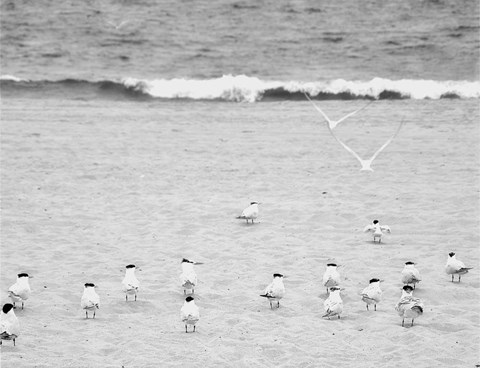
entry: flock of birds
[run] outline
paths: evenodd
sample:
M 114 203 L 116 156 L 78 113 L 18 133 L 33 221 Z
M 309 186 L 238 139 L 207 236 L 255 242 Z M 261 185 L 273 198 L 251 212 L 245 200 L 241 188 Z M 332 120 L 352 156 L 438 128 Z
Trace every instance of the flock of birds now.
M 12 340 L 14 345 L 20 331 L 20 325 L 14 310 L 19 302 L 23 311 L 25 302 L 30 296 L 29 275 L 25 273 L 18 273 L 16 282 L 7 291 L 12 302 L 3 305 L 0 321 L 1 330 L 0 334 L 1 340 Z M 402 320 L 402 327 L 406 319 L 411 319 L 411 326 L 413 326 L 414 320 L 423 314 L 424 306 L 421 300 L 413 296 L 413 292 L 416 286 L 421 280 L 420 273 L 413 262 L 406 262 L 402 274 L 402 281 L 404 285 L 401 297 L 395 308 Z M 193 297 L 198 280 L 194 265 L 203 264 L 184 258 L 181 263 L 182 271 L 180 278 L 184 293 L 186 297 L 180 312 L 181 321 L 185 324 L 185 333 L 189 332 L 189 326 L 193 326 L 192 333 L 196 331 L 196 324 L 200 318 L 199 309 Z M 340 286 L 340 275 L 337 264 L 328 262 L 322 281 L 327 290 L 328 297 L 324 302 L 325 313 L 322 317 L 340 317 L 343 311 L 343 302 L 339 291 L 343 290 Z M 275 273 L 271 282 L 260 296 L 268 298 L 271 309 L 280 307 L 280 301 L 285 295 L 284 275 Z M 85 283 L 80 303 L 81 307 L 85 312 L 86 319 L 89 319 L 89 311 L 95 319 L 101 300 L 95 290 L 95 283 Z M 363 289 L 361 296 L 366 305 L 367 311 L 372 304 L 375 311 L 382 297 L 381 280 L 377 278 L 371 278 L 368 286 Z M 126 268 L 122 285 L 126 302 L 132 296 L 136 302 L 140 284 L 135 274 L 136 266 L 130 263 Z M 462 275 L 467 274 L 471 267 L 466 267 L 464 263 L 456 259 L 455 253 L 450 252 L 444 271 L 452 277 L 454 283 L 454 276 L 458 274 L 459 283 Z M 380 225 L 378 220 L 374 220 L 372 224 L 365 227 L 364 232 L 369 232 L 373 234 L 374 242 L 381 242 L 382 235 L 386 232 L 390 233 L 390 226 Z M 253 202 L 237 217 L 253 224 L 259 213 L 258 202 Z

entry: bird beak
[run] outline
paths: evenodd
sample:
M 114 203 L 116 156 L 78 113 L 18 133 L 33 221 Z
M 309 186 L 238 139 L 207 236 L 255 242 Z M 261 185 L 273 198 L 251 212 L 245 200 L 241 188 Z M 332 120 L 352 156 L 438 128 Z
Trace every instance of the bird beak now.
M 340 291 L 345 291 L 345 288 L 340 288 Z
M 289 277 L 284 275 L 283 278 L 285 279 Z
M 384 282 L 386 280 L 379 280 L 379 282 Z
M 195 262 L 193 264 L 197 265 L 201 265 L 204 263 L 200 262 Z

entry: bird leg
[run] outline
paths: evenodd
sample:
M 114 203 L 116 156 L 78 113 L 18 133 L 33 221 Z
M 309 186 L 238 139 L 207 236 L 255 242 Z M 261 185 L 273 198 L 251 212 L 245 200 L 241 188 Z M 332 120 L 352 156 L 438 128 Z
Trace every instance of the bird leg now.
M 376 304 L 374 304 L 374 309 L 376 312 Z
M 16 340 L 17 339 L 13 338 L 13 343 L 15 347 L 16 344 Z
M 414 323 L 414 319 L 412 318 L 411 325 L 412 327 Z
M 279 306 L 279 301 L 277 301 L 277 308 L 279 308 L 280 304 Z
M 185 326 L 185 332 L 188 333 L 188 328 L 186 323 Z
M 135 299 L 133 300 L 137 301 L 137 294 L 135 294 Z
M 454 275 L 452 273 L 452 282 L 454 282 Z
M 404 327 L 404 317 L 402 320 L 402 327 Z
M 86 309 L 86 319 L 88 319 L 88 311 Z
M 128 301 L 128 295 L 126 293 L 126 301 Z
M 24 308 L 24 302 L 22 300 L 22 311 Z
M 96 312 L 94 308 L 93 318 L 95 318 L 96 314 Z
M 461 277 L 460 273 L 459 275 L 459 279 L 458 281 L 460 284 Z M 22 308 L 23 310 L 23 307 Z
M 369 309 L 369 307 L 367 303 L 366 308 L 368 311 Z
M 196 330 L 196 326 L 194 324 L 193 328 L 193 332 L 197 331 Z
M 342 318 L 340 316 L 340 315 L 338 315 L 338 319 Z

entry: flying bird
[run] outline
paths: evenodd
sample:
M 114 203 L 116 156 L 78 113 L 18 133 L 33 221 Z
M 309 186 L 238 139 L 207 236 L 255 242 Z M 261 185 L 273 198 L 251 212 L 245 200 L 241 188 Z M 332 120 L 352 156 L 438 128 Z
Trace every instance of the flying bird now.
M 188 333 L 188 325 L 193 325 L 193 333 L 196 329 L 196 324 L 200 318 L 199 309 L 195 302 L 193 297 L 188 296 L 185 301 L 181 309 L 181 319 L 183 323 L 184 321 L 185 327 L 185 332 Z
M 89 318 L 88 311 L 93 311 L 93 319 L 96 315 L 96 309 L 99 309 L 99 305 L 100 299 L 98 295 L 95 290 L 95 285 L 92 283 L 85 283 L 84 287 L 84 291 L 81 300 L 81 306 L 85 311 L 87 320 Z
M 258 206 L 260 203 L 254 201 L 249 204 L 251 205 L 244 209 L 241 215 L 236 218 L 239 219 L 245 219 L 248 225 L 250 219 L 253 225 L 255 219 L 258 217 L 259 210 Z
M 110 25 L 114 28 L 118 30 L 119 29 L 125 25 L 130 22 L 130 20 L 126 20 L 119 22 L 121 23 L 116 23 L 107 20 L 106 23 Z
M 378 220 L 374 220 L 372 224 L 366 226 L 363 231 L 366 233 L 368 232 L 373 234 L 373 239 L 375 243 L 377 239 L 380 244 L 383 234 L 386 233 L 391 233 L 391 228 L 387 225 L 380 225 Z
M 139 286 L 139 282 L 135 275 L 136 266 L 132 264 L 130 264 L 126 266 L 126 271 L 125 276 L 122 282 L 123 289 L 125 293 L 126 301 L 128 301 L 128 295 L 134 295 L 134 299 L 136 302 L 137 298 L 137 295 Z
M 340 284 L 340 275 L 338 271 L 337 270 L 337 264 L 333 263 L 328 263 L 322 279 L 323 283 L 323 284 L 327 289 L 327 295 L 329 291 L 329 288 L 337 286 Z
M 20 327 L 19 322 L 14 312 L 14 308 L 13 304 L 7 303 L 3 305 L 2 312 L 0 318 L 0 345 L 2 345 L 2 340 L 12 340 L 15 347 L 16 338 L 17 338 L 20 332 Z
M 395 309 L 402 318 L 402 327 L 404 324 L 405 318 L 411 318 L 411 326 L 413 326 L 414 320 L 423 314 L 424 306 L 420 299 L 413 297 L 413 289 L 410 285 L 405 285 L 402 290 L 402 294 L 400 299 L 396 305 Z
M 450 275 L 452 275 L 452 283 L 454 280 L 454 275 L 458 275 L 458 281 L 459 283 L 461 279 L 461 275 L 468 273 L 468 271 L 473 268 L 471 267 L 465 267 L 465 264 L 461 261 L 456 259 L 456 256 L 454 252 L 450 252 L 447 261 L 445 268 L 446 273 Z
M 12 301 L 13 308 L 16 308 L 15 302 L 22 302 L 22 310 L 24 307 L 24 302 L 30 297 L 31 291 L 29 284 L 29 275 L 26 273 L 20 273 L 17 275 L 17 279 L 16 283 L 11 286 L 8 290 L 9 296 Z
M 369 285 L 362 291 L 362 299 L 366 304 L 366 309 L 369 310 L 369 305 L 373 304 L 374 305 L 374 309 L 376 312 L 376 305 L 380 302 L 382 295 L 382 291 L 380 287 L 380 283 L 381 281 L 377 278 L 373 278 L 369 281 Z
M 337 316 L 340 320 L 340 315 L 343 310 L 343 302 L 340 295 L 340 287 L 330 287 L 329 292 L 330 292 L 328 298 L 324 302 L 324 306 L 325 314 L 321 317 L 328 317 L 330 320 L 330 317 Z
M 402 282 L 407 285 L 412 284 L 413 284 L 413 289 L 415 289 L 417 283 L 421 281 L 421 277 L 419 272 L 416 268 L 414 262 L 405 262 L 404 270 L 403 268 L 402 273 Z
M 283 281 L 284 276 L 276 272 L 273 276 L 273 280 L 266 288 L 263 295 L 262 293 L 260 296 L 268 298 L 270 305 L 271 309 L 273 309 L 272 301 L 277 301 L 277 308 L 279 308 L 279 301 L 284 297 L 285 293 L 285 287 Z
M 180 276 L 181 283 L 184 290 L 184 294 L 187 294 L 187 291 L 192 294 L 195 292 L 195 286 L 197 285 L 198 281 L 197 275 L 195 271 L 193 266 L 198 264 L 199 265 L 203 263 L 197 262 L 183 258 L 181 264 L 182 268 L 182 272 Z

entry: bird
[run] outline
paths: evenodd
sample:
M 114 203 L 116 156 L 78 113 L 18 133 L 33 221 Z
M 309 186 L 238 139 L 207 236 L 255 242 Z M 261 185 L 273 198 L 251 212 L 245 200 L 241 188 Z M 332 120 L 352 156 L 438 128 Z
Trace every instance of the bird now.
M 321 317 L 328 317 L 337 316 L 340 320 L 340 315 L 343 310 L 343 302 L 340 295 L 340 288 L 335 286 L 329 288 L 329 294 L 328 298 L 324 302 L 324 306 L 325 314 Z
M 136 266 L 134 264 L 130 264 L 125 267 L 127 268 L 126 269 L 125 276 L 122 282 L 123 288 L 125 295 L 126 301 L 128 301 L 128 295 L 134 295 L 134 300 L 136 301 L 137 300 L 137 296 L 139 285 L 140 284 L 138 280 L 135 275 Z
M 471 267 L 465 267 L 465 264 L 461 261 L 456 259 L 456 255 L 454 252 L 450 252 L 447 261 L 445 268 L 446 273 L 450 275 L 452 275 L 452 283 L 454 280 L 454 274 L 458 275 L 458 281 L 459 283 L 461 279 L 461 275 L 468 273 L 468 271 L 473 268 Z
M 259 211 L 258 205 L 261 203 L 257 202 L 254 201 L 249 204 L 251 205 L 246 208 L 245 208 L 240 216 L 237 216 L 237 219 L 245 219 L 248 225 L 249 221 L 250 219 L 253 225 L 255 219 L 258 217 Z
M 16 302 L 22 302 L 22 309 L 24 309 L 24 302 L 30 297 L 31 291 L 29 284 L 29 275 L 26 273 L 20 273 L 17 275 L 17 279 L 16 283 L 11 286 L 8 290 L 9 296 L 12 301 L 13 308 L 16 308 Z
M 327 289 L 327 295 L 330 287 L 338 286 L 340 283 L 340 275 L 338 271 L 337 270 L 337 264 L 333 263 L 328 263 L 325 272 L 323 276 L 323 284 Z
M 279 301 L 284 297 L 285 293 L 285 287 L 283 282 L 284 276 L 276 272 L 273 276 L 273 280 L 266 288 L 263 295 L 262 293 L 260 296 L 268 298 L 270 305 L 271 309 L 273 309 L 272 301 L 276 301 L 278 309 L 280 305 Z
M 12 303 L 7 303 L 3 305 L 2 312 L 0 318 L 0 345 L 2 345 L 2 340 L 12 340 L 15 347 L 16 338 L 17 338 L 20 332 L 20 325 L 18 320 L 14 312 L 14 307 Z
M 182 272 L 180 276 L 180 279 L 182 283 L 182 287 L 184 288 L 184 295 L 189 291 L 192 295 L 195 291 L 195 287 L 198 281 L 197 275 L 195 271 L 193 266 L 197 264 L 203 264 L 194 261 L 183 258 L 181 263 L 182 267 Z
M 409 262 L 406 262 L 403 270 L 402 271 L 402 282 L 407 285 L 412 284 L 413 284 L 413 289 L 415 289 L 417 283 L 421 281 L 420 273 L 419 272 L 415 267 L 415 263 L 413 262 L 407 261 Z
M 335 129 L 336 126 L 343 121 L 364 109 L 374 102 L 374 100 L 371 101 L 367 104 L 359 109 L 356 110 L 346 115 L 340 119 L 336 121 L 331 120 L 311 99 L 308 95 L 307 93 L 304 93 L 306 97 L 313 105 L 317 111 L 321 114 L 328 124 L 331 130 Z
M 185 301 L 181 309 L 181 319 L 183 323 L 184 321 L 185 327 L 185 332 L 188 333 L 188 325 L 193 325 L 193 332 L 197 331 L 196 330 L 196 324 L 200 318 L 199 309 L 195 302 L 193 297 L 188 296 Z
M 373 239 L 375 243 L 377 238 L 379 243 L 380 243 L 384 232 L 389 233 L 391 233 L 391 228 L 387 225 L 381 225 L 379 224 L 379 220 L 373 220 L 372 224 L 366 226 L 363 231 L 366 233 L 368 232 L 373 233 Z
M 420 299 L 413 297 L 413 289 L 410 285 L 405 285 L 402 290 L 402 294 L 400 299 L 396 305 L 395 309 L 402 318 L 402 327 L 404 324 L 405 318 L 411 318 L 411 326 L 413 326 L 414 320 L 423 314 L 424 306 Z
M 119 23 L 118 24 L 108 20 L 105 22 L 110 25 L 116 29 L 118 30 L 119 29 L 123 26 L 130 22 L 130 20 L 126 20 L 122 21 Z
M 382 295 L 382 291 L 380 287 L 380 284 L 381 280 L 377 278 L 374 278 L 370 279 L 369 284 L 366 288 L 363 289 L 362 294 L 362 299 L 366 304 L 366 309 L 369 310 L 369 305 L 374 304 L 374 309 L 376 312 L 376 305 L 380 302 Z
M 96 309 L 99 309 L 99 305 L 100 299 L 98 295 L 95 290 L 95 284 L 91 283 L 85 283 L 84 286 L 84 291 L 81 300 L 81 306 L 84 310 L 85 308 L 86 317 L 88 320 L 88 311 L 93 311 L 93 318 L 95 318 L 96 314 Z

